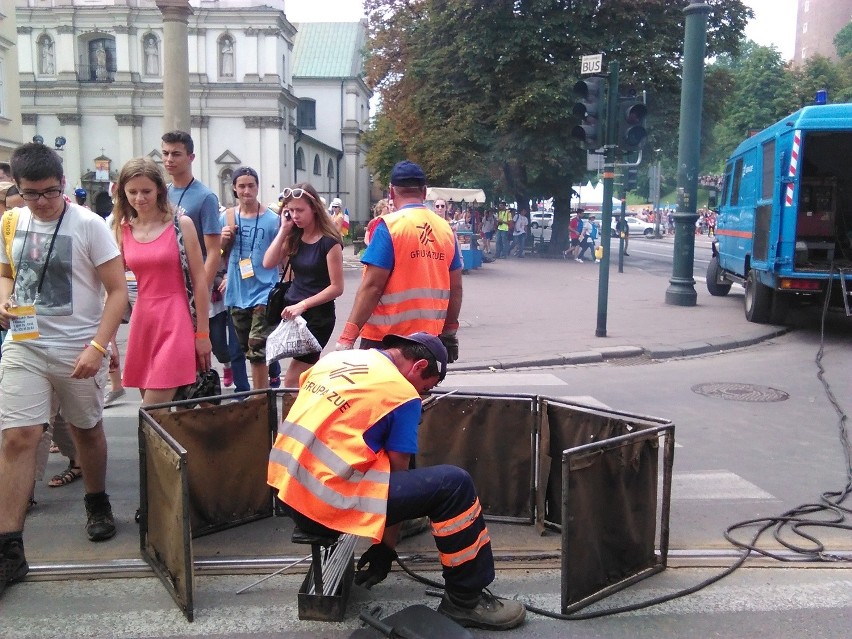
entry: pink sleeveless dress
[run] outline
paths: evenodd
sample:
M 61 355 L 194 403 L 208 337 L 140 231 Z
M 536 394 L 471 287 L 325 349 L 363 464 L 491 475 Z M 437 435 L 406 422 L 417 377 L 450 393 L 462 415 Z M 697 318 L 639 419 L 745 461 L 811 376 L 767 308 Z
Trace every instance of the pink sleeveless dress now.
M 195 338 L 178 250 L 174 225 L 170 225 L 153 241 L 142 243 L 135 240 L 128 225 L 123 228 L 123 250 L 127 267 L 136 275 L 138 286 L 138 297 L 131 316 L 123 377 L 123 386 L 147 389 L 167 389 L 193 383 L 196 377 Z

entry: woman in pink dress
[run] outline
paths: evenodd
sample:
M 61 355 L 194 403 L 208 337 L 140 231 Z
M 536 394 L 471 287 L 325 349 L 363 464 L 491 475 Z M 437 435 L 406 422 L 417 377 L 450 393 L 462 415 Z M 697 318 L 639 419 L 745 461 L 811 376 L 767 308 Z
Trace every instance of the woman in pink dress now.
M 197 370 L 210 369 L 211 344 L 209 336 L 207 284 L 199 241 L 192 221 L 185 215 L 179 221 L 185 247 L 193 290 L 201 293 L 194 296 L 198 328 L 193 327 L 177 241 L 173 210 L 168 200 L 166 184 L 158 166 L 149 158 L 136 158 L 125 164 L 120 173 L 114 208 L 116 238 L 127 266 L 137 277 L 138 295 L 131 319 L 123 380 L 124 386 L 140 388 L 143 404 L 164 403 L 172 400 L 178 387 L 195 382 Z

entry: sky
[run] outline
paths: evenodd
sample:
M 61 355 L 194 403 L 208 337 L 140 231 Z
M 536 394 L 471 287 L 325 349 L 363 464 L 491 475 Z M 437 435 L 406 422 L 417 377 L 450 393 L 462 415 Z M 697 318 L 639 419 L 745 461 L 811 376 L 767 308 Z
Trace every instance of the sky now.
M 746 28 L 746 36 L 763 46 L 774 44 L 781 54 L 783 60 L 792 59 L 795 42 L 795 26 L 797 6 L 796 0 L 744 0 L 745 4 L 753 9 L 755 17 Z M 362 0 L 286 0 L 286 14 L 290 22 L 314 21 L 355 21 L 363 17 L 363 9 Z

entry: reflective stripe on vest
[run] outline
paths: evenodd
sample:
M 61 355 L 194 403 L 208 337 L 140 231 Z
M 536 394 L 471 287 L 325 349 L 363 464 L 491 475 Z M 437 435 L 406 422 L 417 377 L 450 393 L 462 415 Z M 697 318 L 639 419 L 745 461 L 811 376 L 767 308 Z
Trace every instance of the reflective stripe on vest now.
M 454 518 L 445 521 L 432 523 L 432 532 L 434 537 L 443 537 L 458 533 L 470 526 L 481 514 L 481 506 L 477 497 L 472 506 L 468 509 Z
M 448 223 L 424 207 L 409 207 L 383 217 L 391 237 L 394 254 L 394 265 L 378 303 L 371 316 L 362 329 L 361 337 L 379 342 L 388 333 L 409 334 L 420 331 L 438 334 L 442 331 L 450 298 L 450 266 L 455 255 L 455 237 Z
M 446 567 L 451 568 L 456 567 L 469 561 L 475 559 L 479 551 L 485 546 L 490 543 L 490 538 L 487 529 L 483 529 L 475 541 L 468 547 L 454 553 L 439 553 L 441 564 Z
M 363 433 L 397 407 L 420 396 L 387 357 L 377 350 L 334 352 L 324 357 L 303 375 L 298 396 L 281 426 L 269 456 L 268 483 L 276 489 L 281 500 L 313 520 L 334 530 L 380 540 L 385 526 L 390 468 L 390 459 L 385 451 L 374 452 L 364 443 Z

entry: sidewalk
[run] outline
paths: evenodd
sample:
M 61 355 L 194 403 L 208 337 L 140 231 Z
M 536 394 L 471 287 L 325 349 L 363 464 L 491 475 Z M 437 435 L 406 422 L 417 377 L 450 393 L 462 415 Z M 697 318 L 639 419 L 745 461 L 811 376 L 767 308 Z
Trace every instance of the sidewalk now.
M 692 307 L 671 306 L 664 302 L 670 276 L 655 275 L 638 266 L 648 261 L 638 256 L 640 249 L 662 243 L 673 244 L 673 235 L 658 240 L 630 237 L 631 256 L 624 259 L 624 273 L 618 273 L 616 259 L 610 264 L 606 305 L 602 320 L 606 337 L 596 337 L 598 322 L 600 264 L 531 256 L 494 261 L 463 275 L 464 295 L 459 328 L 460 356 L 449 371 L 496 369 L 598 362 L 609 359 L 642 356 L 657 359 L 722 351 L 747 346 L 785 333 L 786 327 L 748 323 L 744 316 L 741 287 L 734 286 L 727 297 L 711 297 L 703 281 L 696 281 L 697 305 Z M 357 271 L 357 260 L 347 246 L 344 258 L 348 267 L 344 295 L 337 301 L 338 332 L 351 308 L 358 282 L 348 274 Z M 695 258 L 710 259 L 710 242 L 706 236 L 696 236 Z

